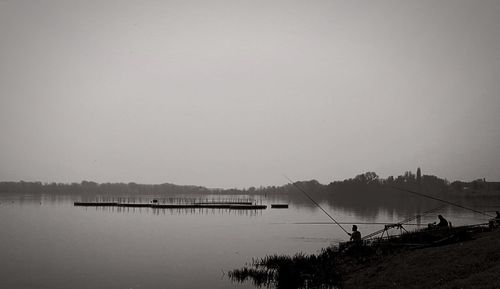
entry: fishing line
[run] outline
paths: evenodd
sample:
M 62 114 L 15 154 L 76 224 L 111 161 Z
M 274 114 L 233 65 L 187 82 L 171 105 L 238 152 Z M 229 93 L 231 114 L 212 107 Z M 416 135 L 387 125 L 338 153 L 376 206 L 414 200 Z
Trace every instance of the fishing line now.
M 338 222 L 324 209 L 307 193 L 304 189 L 297 184 L 295 183 L 289 178 L 285 175 L 283 176 L 290 182 L 288 183 L 292 185 L 295 187 L 301 192 L 318 207 L 336 224 L 348 235 L 350 235 L 350 233 Z
M 332 225 L 332 223 L 330 222 L 274 222 L 269 224 L 278 225 Z M 395 223 L 375 222 L 338 222 L 339 224 L 346 225 L 392 225 Z M 424 226 L 424 224 L 408 223 L 405 224 L 405 226 L 410 226 L 408 225 L 415 226 Z
M 454 206 L 468 210 L 472 211 L 479 214 L 492 218 L 493 216 L 480 211 L 469 208 L 462 205 L 457 204 L 449 201 L 434 197 L 421 193 L 406 189 L 402 188 L 395 187 L 393 186 L 389 186 L 389 187 L 397 190 L 402 191 L 416 195 L 424 197 L 435 200 Z
M 421 214 L 416 215 L 394 224 L 390 224 L 394 227 L 402 226 L 404 224 L 414 220 L 427 214 L 438 210 L 444 207 L 446 205 L 441 205 L 437 207 L 424 212 Z M 368 239 L 381 233 L 387 230 L 388 229 L 386 226 L 386 228 L 376 231 L 367 235 L 362 238 L 363 240 Z

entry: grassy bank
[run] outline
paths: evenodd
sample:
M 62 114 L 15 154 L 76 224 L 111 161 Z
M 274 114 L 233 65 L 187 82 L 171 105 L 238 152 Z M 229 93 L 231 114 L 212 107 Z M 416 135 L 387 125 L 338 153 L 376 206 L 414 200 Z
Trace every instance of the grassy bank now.
M 364 263 L 354 263 L 349 266 L 340 267 L 343 278 L 342 287 L 351 289 L 364 288 L 439 288 L 443 289 L 460 288 L 470 288 L 474 289 L 485 288 L 500 288 L 500 228 L 494 231 L 475 234 L 472 240 L 442 246 L 411 250 L 402 250 L 396 254 L 383 256 L 378 259 L 372 259 Z
M 381 245 L 366 247 L 349 247 L 344 250 L 340 250 L 336 247 L 327 248 L 317 255 L 310 255 L 298 254 L 294 256 L 268 256 L 264 258 L 255 260 L 251 266 L 232 271 L 229 276 L 235 281 L 245 282 L 251 280 L 258 286 L 280 288 L 344 288 L 348 289 L 369 288 L 437 288 L 447 289 L 456 288 L 500 288 L 500 229 L 488 232 L 478 232 L 471 234 L 454 234 L 460 238 L 444 242 L 432 242 L 427 244 L 440 245 L 421 248 L 402 246 L 388 242 Z M 409 238 L 422 238 L 421 234 L 417 236 L 410 234 L 401 238 L 405 244 Z

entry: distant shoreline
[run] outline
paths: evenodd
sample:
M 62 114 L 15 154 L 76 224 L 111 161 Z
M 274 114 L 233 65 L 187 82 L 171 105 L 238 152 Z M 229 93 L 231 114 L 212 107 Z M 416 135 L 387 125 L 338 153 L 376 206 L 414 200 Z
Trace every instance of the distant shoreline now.
M 340 181 L 333 181 L 328 184 L 322 184 L 316 180 L 300 181 L 293 182 L 299 184 L 310 192 L 323 193 L 359 191 L 386 191 L 388 187 L 396 187 L 434 194 L 459 194 L 463 196 L 500 196 L 500 182 L 491 182 L 484 179 L 477 179 L 469 182 L 461 181 L 451 181 L 432 175 L 423 175 L 419 167 L 416 172 L 407 171 L 403 174 L 398 176 L 390 176 L 386 178 L 381 178 L 374 172 L 368 172 Z M 203 186 L 189 185 L 178 185 L 170 183 L 154 184 L 139 184 L 134 182 L 122 183 L 98 183 L 91 181 L 85 181 L 69 183 L 58 183 L 54 182 L 46 183 L 34 181 L 29 182 L 23 181 L 0 181 L 0 193 L 74 193 L 107 194 L 174 194 L 191 193 L 222 194 L 267 194 L 295 192 L 296 188 L 290 183 L 277 186 L 265 186 L 242 188 L 208 188 Z

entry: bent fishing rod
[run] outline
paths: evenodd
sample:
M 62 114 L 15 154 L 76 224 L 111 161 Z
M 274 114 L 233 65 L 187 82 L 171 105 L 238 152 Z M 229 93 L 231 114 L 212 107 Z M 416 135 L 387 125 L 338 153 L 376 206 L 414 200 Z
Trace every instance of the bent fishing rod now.
M 351 234 L 338 222 L 324 209 L 301 187 L 298 183 L 293 182 L 290 178 L 285 175 L 283 176 L 290 182 L 288 183 L 292 185 L 295 187 L 302 193 L 312 202 L 324 212 L 331 220 L 343 230 L 346 234 L 350 236 Z
M 422 193 L 414 191 L 407 189 L 391 186 L 387 186 L 393 189 L 405 192 L 419 196 L 431 199 L 445 203 L 453 206 L 472 211 L 473 212 L 486 216 L 490 218 L 493 218 L 493 216 L 483 212 L 470 208 L 464 206 L 459 204 L 435 197 Z

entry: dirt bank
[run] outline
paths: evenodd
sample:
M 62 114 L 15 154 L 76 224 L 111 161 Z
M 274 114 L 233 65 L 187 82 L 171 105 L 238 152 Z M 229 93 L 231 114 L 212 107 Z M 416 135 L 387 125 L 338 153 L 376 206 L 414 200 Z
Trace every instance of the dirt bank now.
M 412 250 L 404 250 L 396 254 L 369 260 L 365 264 L 345 266 L 343 269 L 343 288 L 347 289 L 368 288 L 432 288 L 438 289 L 465 288 L 469 289 L 488 288 L 500 288 L 500 228 L 493 231 L 476 234 L 471 240 L 444 246 Z

